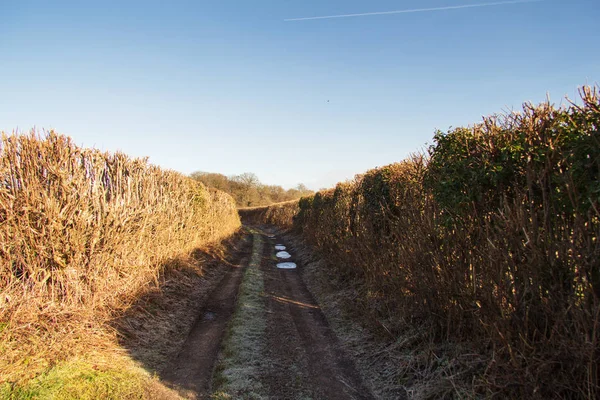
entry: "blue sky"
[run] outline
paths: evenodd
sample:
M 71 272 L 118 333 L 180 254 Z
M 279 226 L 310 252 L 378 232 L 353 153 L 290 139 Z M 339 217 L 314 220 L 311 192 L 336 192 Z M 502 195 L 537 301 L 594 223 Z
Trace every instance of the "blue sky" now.
M 292 18 L 482 4 L 491 0 L 318 1 L 314 0 L 280 1 L 54 1 L 0 0 L 0 130 L 53 129 L 73 137 L 78 144 L 112 151 L 121 150 L 132 156 L 149 156 L 152 163 L 188 174 L 197 170 L 234 174 L 254 171 L 263 182 L 291 187 L 302 182 L 315 189 L 328 186 L 374 167 L 398 161 L 431 142 L 434 130 L 475 123 L 484 115 L 519 107 L 523 101 L 540 102 L 549 94 L 559 104 L 563 96 L 576 97 L 577 86 L 600 82 L 599 20 L 600 0 L 560 0 L 425 12 L 300 21 L 283 21 Z

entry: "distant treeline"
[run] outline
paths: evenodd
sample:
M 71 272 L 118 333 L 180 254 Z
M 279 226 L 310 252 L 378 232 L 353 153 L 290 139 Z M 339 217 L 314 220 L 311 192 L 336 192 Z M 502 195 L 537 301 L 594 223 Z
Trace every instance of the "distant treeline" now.
M 244 173 L 240 175 L 228 176 L 218 173 L 213 173 L 197 171 L 190 175 L 191 178 L 202 183 L 207 186 L 229 193 L 234 199 L 238 207 L 253 207 L 262 206 L 298 199 L 303 196 L 310 195 L 314 193 L 303 184 L 299 184 L 294 188 L 287 190 L 280 186 L 262 184 L 258 178 L 254 173 Z

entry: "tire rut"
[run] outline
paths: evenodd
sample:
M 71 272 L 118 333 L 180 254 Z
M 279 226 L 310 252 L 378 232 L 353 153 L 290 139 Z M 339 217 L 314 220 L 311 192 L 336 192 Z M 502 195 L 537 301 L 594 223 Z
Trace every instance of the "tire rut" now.
M 200 399 L 209 398 L 211 387 L 213 370 L 228 323 L 235 309 L 238 290 L 241 282 L 244 270 L 248 263 L 249 251 L 248 245 L 244 247 L 237 255 L 234 263 L 229 266 L 229 270 L 212 292 L 199 312 L 197 320 L 190 332 L 186 341 L 177 356 L 161 375 L 161 379 L 170 386 L 179 391 L 183 397 L 193 399 Z
M 349 358 L 345 355 L 319 306 L 308 290 L 301 276 L 302 266 L 295 258 L 292 251 L 292 258 L 284 261 L 297 262 L 298 268 L 290 270 L 277 269 L 274 261 L 271 257 L 276 238 L 265 241 L 271 245 L 265 247 L 265 261 L 261 265 L 265 279 L 265 294 L 267 298 L 268 321 L 267 326 L 268 358 L 271 365 L 265 378 L 265 382 L 270 391 L 270 398 L 283 399 L 346 399 L 369 400 L 374 398 L 365 386 Z

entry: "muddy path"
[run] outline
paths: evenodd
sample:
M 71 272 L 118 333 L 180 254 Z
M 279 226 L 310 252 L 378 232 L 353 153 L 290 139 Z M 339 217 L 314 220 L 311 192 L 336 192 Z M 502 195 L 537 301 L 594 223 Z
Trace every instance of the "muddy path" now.
M 299 399 L 374 399 L 372 395 L 363 383 L 352 362 L 345 354 L 320 307 L 307 288 L 302 277 L 302 262 L 286 244 L 284 238 L 273 235 L 267 230 L 249 228 L 246 239 L 254 238 L 238 249 L 232 262 L 227 265 L 228 269 L 214 289 L 195 311 L 197 318 L 187 338 L 173 359 L 161 370 L 160 379 L 175 390 L 185 399 L 228 398 Z M 224 357 L 232 359 L 232 351 L 241 351 L 237 358 L 256 366 L 251 372 L 241 363 L 228 366 L 237 376 L 229 397 L 221 397 L 217 393 L 222 391 L 220 367 Z M 247 290 L 254 290 L 257 304 L 262 311 L 242 320 L 241 329 L 232 327 L 240 320 L 239 310 L 249 306 L 242 301 Z M 251 271 L 259 271 L 259 289 L 247 284 Z M 276 245 L 286 246 L 291 258 L 278 259 Z M 277 269 L 278 262 L 291 262 L 297 265 L 296 269 Z M 248 336 L 250 326 L 263 326 L 258 335 Z M 244 353 L 243 347 L 258 349 L 253 353 Z M 253 390 L 238 387 L 240 383 Z
M 201 308 L 197 312 L 197 318 L 185 342 L 179 351 L 176 358 L 168 364 L 161 374 L 161 379 L 171 387 L 177 390 L 184 398 L 197 399 L 210 398 L 213 371 L 223 337 L 226 331 L 227 325 L 235 309 L 238 290 L 251 250 L 251 245 L 245 245 L 235 253 L 233 262 L 223 267 L 228 269 L 216 287 L 208 297 Z
M 267 232 L 263 258 L 261 266 L 264 277 L 264 288 L 267 313 L 266 348 L 269 364 L 264 372 L 264 383 L 269 392 L 269 399 L 373 399 L 372 395 L 363 383 L 352 362 L 345 354 L 319 306 L 308 290 L 302 278 L 302 264 L 282 238 Z M 278 260 L 275 256 L 275 245 L 284 245 L 292 258 Z M 297 269 L 277 269 L 278 262 L 295 262 Z

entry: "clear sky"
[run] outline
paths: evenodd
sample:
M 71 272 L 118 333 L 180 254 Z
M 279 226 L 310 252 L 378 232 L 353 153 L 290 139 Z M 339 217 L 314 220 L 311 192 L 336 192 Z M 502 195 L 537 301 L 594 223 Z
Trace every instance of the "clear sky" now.
M 149 157 L 152 163 L 188 174 L 197 170 L 234 174 L 254 171 L 263 182 L 291 187 L 302 182 L 315 189 L 328 186 L 374 167 L 398 161 L 431 142 L 434 130 L 475 123 L 484 115 L 519 107 L 523 101 L 540 102 L 548 93 L 557 104 L 565 94 L 575 98 L 577 86 L 600 82 L 600 0 L 556 0 L 415 12 L 294 21 L 284 19 L 477 5 L 494 0 L 375 0 L 129 1 L 54 1 L 0 0 L 0 130 L 53 129 L 73 137 L 79 145 Z

